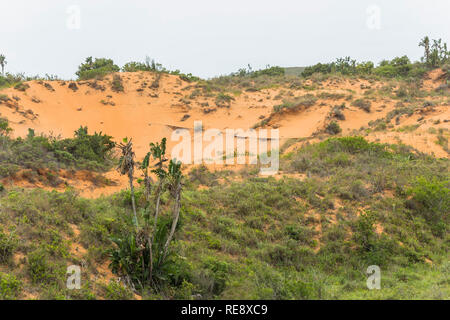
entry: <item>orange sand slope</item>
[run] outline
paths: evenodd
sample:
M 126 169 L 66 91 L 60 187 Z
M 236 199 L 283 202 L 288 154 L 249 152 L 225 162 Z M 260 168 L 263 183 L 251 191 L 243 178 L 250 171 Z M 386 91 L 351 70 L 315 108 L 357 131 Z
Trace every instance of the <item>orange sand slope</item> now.
M 448 157 L 447 150 L 436 143 L 436 130 L 442 128 L 447 136 L 450 125 L 449 99 L 444 96 L 427 97 L 427 100 L 435 102 L 433 107 L 425 107 L 411 116 L 403 115 L 391 121 L 392 126 L 386 130 L 360 131 L 369 127 L 369 123 L 383 118 L 398 105 L 400 100 L 381 95 L 372 100 L 371 112 L 366 112 L 351 105 L 352 100 L 366 97 L 369 90 L 375 91 L 387 85 L 382 82 L 370 82 L 365 80 L 331 79 L 315 85 L 315 90 L 277 87 L 251 92 L 244 91 L 234 94 L 228 106 L 216 106 L 216 94 L 199 93 L 196 83 L 183 82 L 178 76 L 163 74 L 156 89 L 151 87 L 157 75 L 150 72 L 119 73 L 123 82 L 124 92 L 112 92 L 111 85 L 113 74 L 100 81 L 30 81 L 27 91 L 20 91 L 13 88 L 3 89 L 0 93 L 8 96 L 12 100 L 0 105 L 0 115 L 9 119 L 15 136 L 25 136 L 29 127 L 40 133 L 72 137 L 75 130 L 81 126 L 87 126 L 90 132 L 101 131 L 110 135 L 117 141 L 132 136 L 137 157 L 141 159 L 148 150 L 148 144 L 167 136 L 169 152 L 176 142 L 170 141 L 171 133 L 178 128 L 187 128 L 193 133 L 194 121 L 202 120 L 204 130 L 211 128 L 224 129 L 249 129 L 272 113 L 273 106 L 281 104 L 283 100 L 308 94 L 319 97 L 314 105 L 294 112 L 284 112 L 270 117 L 264 128 L 278 128 L 280 133 L 280 145 L 291 138 L 314 138 L 331 121 L 329 113 L 333 106 L 345 103 L 346 107 L 343 111 L 346 119 L 338 121 L 343 130 L 341 135 L 364 134 L 370 141 L 391 142 L 401 142 L 411 145 L 420 151 L 440 157 Z M 421 89 L 431 92 L 441 83 L 442 70 L 436 70 L 429 73 Z M 413 130 L 400 130 L 406 126 L 418 126 Z M 393 83 L 394 92 L 399 84 Z M 295 143 L 289 150 L 296 149 Z M 309 79 L 305 84 L 313 84 Z

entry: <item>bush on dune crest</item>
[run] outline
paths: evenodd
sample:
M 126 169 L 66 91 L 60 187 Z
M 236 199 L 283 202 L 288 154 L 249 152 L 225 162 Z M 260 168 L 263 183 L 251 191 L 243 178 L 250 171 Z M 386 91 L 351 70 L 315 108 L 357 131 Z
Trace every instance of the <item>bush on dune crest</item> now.
M 97 78 L 101 79 L 107 74 L 120 71 L 120 68 L 114 64 L 113 60 L 104 58 L 96 58 L 93 61 L 92 57 L 87 57 L 85 62 L 80 65 L 76 74 L 80 80 L 92 79 Z
M 422 78 L 425 73 L 433 68 L 441 67 L 448 63 L 450 58 L 450 52 L 447 48 L 447 44 L 440 39 L 436 40 L 430 40 L 428 36 L 422 39 L 419 46 L 424 48 L 424 54 L 420 62 L 411 62 L 407 56 L 396 57 L 391 60 L 382 60 L 376 68 L 373 62 L 358 62 L 348 57 L 338 59 L 334 62 L 330 63 L 319 63 L 315 65 L 306 67 L 302 73 L 302 77 L 310 77 L 316 74 L 324 74 L 322 75 L 337 74 L 355 76 L 364 76 L 373 75 L 385 78 L 410 78 L 415 79 Z

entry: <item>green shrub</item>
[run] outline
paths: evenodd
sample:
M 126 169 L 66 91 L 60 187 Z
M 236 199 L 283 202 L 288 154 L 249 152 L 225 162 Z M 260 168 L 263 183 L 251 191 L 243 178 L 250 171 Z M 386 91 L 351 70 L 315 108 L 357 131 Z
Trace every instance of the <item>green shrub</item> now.
M 107 74 L 120 71 L 120 68 L 114 64 L 113 60 L 104 58 L 97 58 L 93 61 L 92 57 L 87 57 L 85 62 L 80 65 L 76 74 L 80 80 L 92 79 L 97 78 L 102 78 Z
M 345 103 L 342 103 L 344 104 L 334 106 L 330 112 L 330 116 L 331 118 L 335 118 L 339 120 L 345 120 L 345 116 L 342 111 L 342 110 L 346 108 Z
M 302 75 L 304 77 L 309 77 L 316 73 L 320 73 L 325 74 L 331 73 L 333 68 L 332 69 L 332 64 L 326 64 L 318 63 L 318 64 L 311 66 L 307 67 L 303 70 Z
M 412 64 L 410 60 L 407 56 L 397 57 L 391 60 L 382 60 L 376 68 L 373 62 L 357 62 L 349 57 L 341 58 L 331 63 L 319 63 L 315 65 L 304 68 L 302 75 L 304 77 L 312 77 L 315 75 L 327 75 L 331 74 L 350 75 L 355 75 L 363 77 L 373 74 L 380 77 L 387 78 L 409 78 L 420 79 L 429 70 L 427 63 L 417 62 Z
M 310 228 L 298 225 L 291 225 L 293 224 L 285 226 L 285 230 L 286 232 L 291 239 L 299 241 L 302 244 L 314 246 L 315 245 L 315 241 L 313 240 L 313 236 L 314 236 L 316 232 Z
M 107 170 L 111 165 L 113 157 L 113 150 L 116 144 L 112 141 L 112 137 L 101 133 L 88 134 L 87 127 L 80 127 L 75 133 L 75 138 L 58 139 L 50 137 L 29 135 L 25 139 L 19 138 L 14 139 L 4 138 L 3 142 L 3 147 L 0 151 L 0 177 L 13 175 L 20 168 L 36 170 L 42 168 L 48 168 L 52 170 L 56 170 L 60 168 L 68 168 L 89 169 L 95 171 Z
M 19 91 L 25 92 L 30 86 L 26 83 L 20 82 L 14 86 L 14 90 L 15 89 Z
M 235 100 L 233 97 L 227 94 L 223 93 L 219 93 L 216 98 L 215 102 L 218 107 L 229 107 L 231 101 Z
M 333 135 L 334 135 L 338 134 L 342 132 L 342 130 L 337 122 L 333 121 L 332 120 L 326 127 L 325 131 L 330 134 Z
M 276 113 L 282 112 L 286 110 L 287 111 L 295 111 L 302 107 L 310 107 L 314 105 L 316 103 L 317 99 L 314 95 L 310 94 L 306 94 L 306 95 L 298 97 L 292 100 L 287 100 L 282 103 L 284 104 L 274 106 L 273 108 L 273 112 Z
M 254 71 L 250 73 L 251 77 L 268 76 L 270 77 L 283 76 L 285 75 L 285 69 L 281 67 L 275 66 L 273 67 L 268 67 L 268 68 L 255 71 Z
M 9 127 L 9 123 L 8 119 L 0 117 L 0 137 L 9 135 L 9 133 L 13 130 Z
M 40 284 L 47 284 L 52 282 L 61 281 L 64 276 L 64 266 L 50 261 L 50 258 L 46 251 L 42 248 L 39 248 L 29 254 L 27 259 L 28 261 L 28 273 L 33 283 Z
M 129 62 L 125 64 L 122 68 L 122 71 L 127 72 L 147 71 L 152 71 L 152 70 L 151 66 L 141 62 L 136 62 L 132 61 L 134 62 Z
M 374 70 L 375 74 L 385 77 L 406 77 L 409 73 L 412 68 L 411 62 L 407 56 L 403 56 L 401 57 L 397 57 L 391 60 L 385 60 L 381 62 L 379 67 Z
M 175 75 L 179 75 L 180 79 L 187 82 L 200 81 L 201 79 L 199 77 L 195 76 L 190 73 L 186 74 L 181 73 L 178 71 L 173 71 L 169 73 Z
M 15 74 L 7 73 L 3 75 L 0 75 L 0 88 L 7 87 L 15 86 L 17 84 L 22 83 L 23 81 L 27 81 L 34 80 L 38 77 L 27 77 L 22 73 Z
M 133 294 L 131 290 L 130 289 L 125 287 L 119 283 L 115 281 L 110 281 L 108 284 L 103 287 L 106 298 L 110 300 L 130 300 L 133 298 Z
M 328 152 L 347 152 L 351 154 L 366 153 L 378 154 L 384 156 L 389 156 L 390 154 L 386 145 L 376 143 L 372 143 L 367 141 L 362 137 L 341 137 L 339 138 L 330 138 L 323 142 L 319 143 L 319 148 L 324 150 Z
M 356 75 L 354 74 L 364 75 L 371 74 L 374 67 L 374 65 L 371 61 L 358 63 L 354 60 L 349 57 L 345 57 L 343 58 L 339 58 L 334 62 L 325 64 L 319 63 L 312 66 L 306 67 L 302 73 L 302 76 L 306 77 L 310 77 L 315 74 L 327 74 L 336 73 L 344 75 Z
M 120 75 L 116 74 L 115 74 L 111 83 L 111 90 L 115 92 L 123 92 L 124 90 L 122 79 Z
M 10 99 L 7 95 L 3 94 L 0 94 L 0 104 L 6 102 L 8 102 Z
M 448 223 L 448 213 L 450 210 L 450 196 L 449 181 L 440 181 L 435 177 L 428 179 L 422 176 L 423 177 L 417 177 L 412 186 L 408 191 L 408 193 L 411 197 L 411 202 L 409 202 L 409 207 L 413 209 L 418 214 L 422 216 L 432 225 L 433 229 L 437 234 L 442 235 L 445 230 Z
M 360 216 L 356 222 L 355 227 L 355 232 L 353 236 L 354 240 L 362 251 L 369 251 L 373 250 L 374 244 L 374 238 L 376 238 L 375 228 L 374 230 L 375 217 L 371 212 L 360 215 Z
M 112 271 L 116 274 L 125 276 L 128 275 L 132 281 L 137 283 L 142 280 L 142 275 L 146 271 L 142 269 L 148 264 L 142 251 L 136 244 L 136 240 L 134 234 L 130 234 L 126 237 L 120 238 L 112 238 L 112 240 L 116 245 L 118 247 L 110 250 L 111 260 L 111 265 Z M 143 253 L 147 253 L 148 257 L 148 251 Z
M 4 233 L 0 227 L 0 263 L 6 263 L 9 261 L 18 245 L 18 240 L 16 235 L 14 231 L 9 232 L 9 234 Z
M 213 257 L 207 257 L 203 262 L 203 267 L 205 271 L 207 276 L 211 277 L 212 281 L 211 288 L 209 288 L 214 295 L 218 295 L 225 289 L 228 277 L 231 270 L 231 266 L 227 262 L 221 261 Z
M 202 165 L 201 166 L 195 167 L 189 172 L 188 177 L 191 182 L 199 185 L 212 186 L 218 185 L 217 178 L 217 177 L 214 173 L 210 172 L 206 166 Z
M 115 243 L 116 247 L 108 251 L 111 258 L 111 268 L 114 273 L 120 276 L 128 276 L 133 283 L 141 289 L 148 282 L 149 272 L 149 250 L 147 242 L 140 247 L 136 243 L 136 239 L 133 233 L 129 233 L 131 234 L 111 239 Z M 174 254 L 169 255 L 166 260 L 160 262 L 161 256 L 157 253 L 161 252 L 166 239 L 162 237 L 169 227 L 170 220 L 164 219 L 159 225 L 156 234 L 156 240 L 154 245 L 153 276 L 153 280 L 157 283 L 164 283 L 168 282 L 174 285 L 180 285 L 185 280 L 189 280 L 189 269 L 186 265 L 179 257 Z
M 22 287 L 22 282 L 15 277 L 16 276 L 8 274 L 1 272 L 0 273 L 0 300 L 11 300 L 16 299 L 21 291 Z
M 399 107 L 389 112 L 388 113 L 386 116 L 386 121 L 390 122 L 394 117 L 397 117 L 402 115 L 405 114 L 408 116 L 411 116 L 414 112 L 414 108 L 412 107 Z
M 370 101 L 362 99 L 358 99 L 354 101 L 353 100 L 352 105 L 357 107 L 369 113 L 370 113 L 371 108 L 371 104 Z
M 378 235 L 375 231 L 374 223 L 376 222 L 376 214 L 370 211 L 360 215 L 353 225 L 354 229 L 354 233 L 352 237 L 353 241 L 356 243 L 358 252 L 368 264 L 372 264 L 381 266 L 386 265 L 392 261 L 393 257 L 398 253 L 396 248 L 397 244 L 391 239 L 383 235 Z
M 297 241 L 289 240 L 284 244 L 278 244 L 268 245 L 265 249 L 260 255 L 265 259 L 271 264 L 276 267 L 292 267 L 298 270 L 302 269 L 311 263 L 314 259 L 314 254 L 313 250 L 309 247 L 303 246 L 299 246 Z
M 359 180 L 355 180 L 357 181 L 353 181 L 350 186 L 350 190 L 353 199 L 361 199 L 366 197 L 369 196 L 369 193 L 365 186 L 363 182 Z

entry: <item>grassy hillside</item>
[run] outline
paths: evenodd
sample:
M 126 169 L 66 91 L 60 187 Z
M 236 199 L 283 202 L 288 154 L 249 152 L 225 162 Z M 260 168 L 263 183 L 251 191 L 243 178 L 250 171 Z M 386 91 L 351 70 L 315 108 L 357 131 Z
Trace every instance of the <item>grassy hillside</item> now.
M 260 178 L 253 166 L 238 172 L 210 172 L 204 167 L 196 168 L 186 176 L 182 198 L 181 219 L 164 273 L 155 286 L 135 287 L 135 292 L 122 283 L 117 283 L 109 267 L 114 246 L 111 238 L 124 236 L 133 230 L 130 191 L 124 190 L 111 196 L 92 200 L 79 197 L 75 191 L 69 189 L 63 193 L 13 188 L 0 191 L 0 297 L 4 299 L 24 298 L 97 299 L 167 298 L 172 299 L 210 298 L 251 299 L 322 299 L 399 298 L 404 299 L 431 298 L 446 299 L 450 298 L 448 249 L 450 240 L 448 230 L 450 204 L 448 174 L 449 160 L 433 158 L 419 153 L 406 146 L 369 143 L 360 137 L 330 138 L 284 155 L 280 177 Z M 71 264 L 82 265 L 82 290 L 67 290 L 65 269 Z M 382 290 L 367 290 L 365 269 L 372 264 L 380 266 L 382 274 Z M 142 221 L 148 210 L 142 185 L 136 191 L 138 218 Z M 169 194 L 162 195 L 162 205 L 167 207 Z M 169 219 L 169 213 L 163 213 L 163 219 Z M 155 194 L 156 184 L 151 190 Z
M 78 82 L 7 74 L 0 76 L 0 299 L 450 299 L 450 232 L 449 155 L 450 53 L 435 40 L 431 55 L 426 54 L 421 62 L 412 62 L 406 56 L 383 61 L 376 66 L 371 62 L 358 62 L 348 57 L 303 68 L 268 67 L 261 70 L 241 69 L 234 73 L 205 80 L 177 71 L 167 70 L 150 58 L 145 62 L 129 62 L 121 68 L 110 59 L 89 57 L 78 67 Z M 205 129 L 253 128 L 280 129 L 280 171 L 272 177 L 260 176 L 258 165 L 240 165 L 182 166 L 168 156 L 175 142 L 167 139 L 175 129 L 194 130 L 194 122 L 202 119 Z M 67 290 L 67 266 L 81 267 L 81 290 Z M 381 269 L 381 290 L 369 290 L 366 284 L 368 267 L 374 265 Z

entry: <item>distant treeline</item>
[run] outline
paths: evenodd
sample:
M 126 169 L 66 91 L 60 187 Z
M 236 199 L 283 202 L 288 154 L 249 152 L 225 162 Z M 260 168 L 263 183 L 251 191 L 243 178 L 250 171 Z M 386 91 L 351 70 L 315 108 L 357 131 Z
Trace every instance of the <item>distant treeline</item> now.
M 302 76 L 307 77 L 315 73 L 327 74 L 338 73 L 345 75 L 365 75 L 372 74 L 384 77 L 394 78 L 395 77 L 420 77 L 431 68 L 435 68 L 440 67 L 450 62 L 450 52 L 447 48 L 447 44 L 443 43 L 441 39 L 430 41 L 429 37 L 424 37 L 418 45 L 424 48 L 424 54 L 420 62 L 411 62 L 407 56 L 397 57 L 391 60 L 382 60 L 376 68 L 373 62 L 358 62 L 348 57 L 338 59 L 334 62 L 330 63 L 319 63 L 315 65 L 307 67 L 302 71 Z
M 449 69 L 450 55 L 447 44 L 440 39 L 432 40 L 427 36 L 422 39 L 419 44 L 425 51 L 419 62 L 412 62 L 406 55 L 389 60 L 383 60 L 376 66 L 372 61 L 359 62 L 349 57 L 339 58 L 334 62 L 328 63 L 318 63 L 314 65 L 305 67 L 284 68 L 277 66 L 267 66 L 263 69 L 253 70 L 250 65 L 230 74 L 226 77 L 254 78 L 263 77 L 299 76 L 306 78 L 316 74 L 366 75 L 372 75 L 389 78 L 399 77 L 404 78 L 420 78 L 426 72 L 433 68 L 442 67 Z M 126 63 L 121 69 L 112 59 L 88 57 L 78 68 L 76 74 L 79 80 L 100 79 L 111 73 L 118 72 L 127 72 L 148 71 L 178 75 L 181 79 L 189 82 L 202 80 L 198 77 L 194 76 L 190 73 L 184 74 L 178 70 L 172 71 L 167 69 L 150 57 L 146 57 L 144 62 L 131 61 Z M 59 79 L 55 76 L 46 75 L 43 79 L 38 76 L 32 77 L 27 77 L 23 74 L 14 75 L 2 72 L 0 79 L 0 88 L 11 86 L 24 81 L 39 79 L 52 80 Z M 3 70 L 7 62 L 2 54 L 1 66 Z

